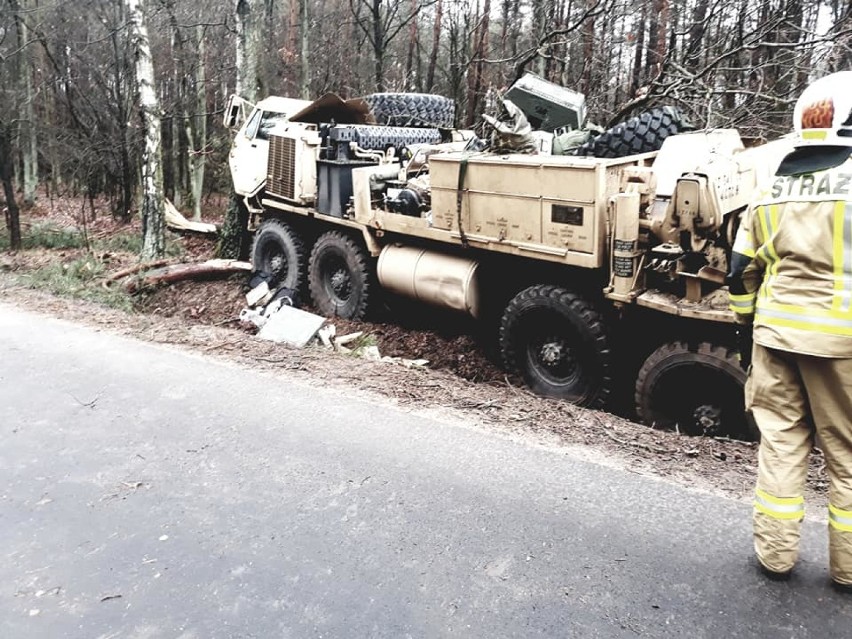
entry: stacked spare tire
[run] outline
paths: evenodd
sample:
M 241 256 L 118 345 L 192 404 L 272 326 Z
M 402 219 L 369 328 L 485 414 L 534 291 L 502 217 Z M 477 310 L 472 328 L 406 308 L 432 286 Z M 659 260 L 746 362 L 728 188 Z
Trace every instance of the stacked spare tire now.
M 667 137 L 693 129 L 681 111 L 677 107 L 667 106 L 652 109 L 630 118 L 605 131 L 577 148 L 575 154 L 582 156 L 591 156 L 599 158 L 617 158 L 659 150 Z
M 397 127 L 436 128 L 453 128 L 455 119 L 455 101 L 440 95 L 420 93 L 375 93 L 363 97 L 364 101 L 369 105 L 371 112 L 378 125 Z

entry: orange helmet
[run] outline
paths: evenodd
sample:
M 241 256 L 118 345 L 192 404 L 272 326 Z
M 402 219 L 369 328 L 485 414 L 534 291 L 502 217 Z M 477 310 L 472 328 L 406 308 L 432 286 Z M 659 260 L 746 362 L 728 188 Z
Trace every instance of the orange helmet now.
M 794 112 L 794 127 L 799 139 L 797 146 L 823 145 L 852 147 L 852 71 L 842 71 L 820 78 L 808 86 L 797 101 Z

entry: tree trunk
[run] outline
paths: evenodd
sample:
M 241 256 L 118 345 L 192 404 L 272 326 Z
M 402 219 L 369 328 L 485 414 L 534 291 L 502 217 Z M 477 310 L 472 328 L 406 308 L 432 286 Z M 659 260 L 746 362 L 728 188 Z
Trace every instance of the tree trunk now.
M 197 59 L 194 76 L 194 106 L 195 114 L 187 113 L 185 118 L 187 139 L 191 142 L 188 154 L 189 189 L 194 220 L 201 220 L 201 202 L 203 191 L 206 161 L 207 131 L 207 116 L 205 58 L 206 49 L 204 29 L 203 25 L 197 25 L 196 30 L 196 43 Z
M 646 13 L 644 4 L 639 18 L 638 23 L 634 31 L 635 35 L 635 53 L 630 88 L 630 97 L 633 98 L 642 85 L 643 81 L 642 75 L 643 61 L 643 57 L 645 45 Z
M 236 0 L 235 15 L 237 36 L 236 41 L 236 93 L 251 102 L 257 102 L 260 94 L 261 84 L 258 74 L 261 36 L 261 32 L 259 16 L 262 12 L 262 7 L 258 7 L 258 0 Z
M 384 78 L 384 60 L 386 43 L 381 11 L 382 0 L 373 0 L 371 8 L 371 13 L 373 36 L 372 41 L 374 53 L 374 76 L 376 89 L 381 92 L 386 90 Z
M 13 157 L 11 141 L 12 137 L 11 126 L 0 120 L 0 182 L 2 182 L 6 203 L 5 211 L 6 225 L 10 238 L 10 249 L 15 250 L 20 250 L 22 246 L 19 210 L 16 201 L 13 180 Z
M 409 30 L 409 38 L 405 71 L 405 88 L 409 91 L 416 91 L 417 86 L 420 81 L 419 72 L 420 70 L 415 60 L 419 44 L 418 23 L 417 18 L 410 21 Z M 410 0 L 411 12 L 417 12 L 418 0 Z
M 581 35 L 583 58 L 583 68 L 580 80 L 580 91 L 585 94 L 592 93 L 592 79 L 596 64 L 594 56 L 595 48 L 595 31 L 596 21 L 594 16 L 590 16 L 586 21 L 582 28 Z
M 130 37 L 136 61 L 136 84 L 140 113 L 144 134 L 144 143 L 142 177 L 142 201 L 141 205 L 143 238 L 141 259 L 146 260 L 161 258 L 165 253 L 164 215 L 161 150 L 161 117 L 159 101 L 156 92 L 155 77 L 149 39 L 143 11 L 143 0 L 125 0 L 128 11 Z
M 698 0 L 692 12 L 691 22 L 688 33 L 688 43 L 684 58 L 684 65 L 687 70 L 691 72 L 695 71 L 698 65 L 700 57 L 706 25 L 707 15 L 709 0 Z
M 300 99 L 310 99 L 310 87 L 311 79 L 309 58 L 310 26 L 309 5 L 308 0 L 290 0 L 299 3 L 299 93 Z
M 425 90 L 430 93 L 433 89 L 435 80 L 435 73 L 440 50 L 441 31 L 443 18 L 443 0 L 437 0 L 435 7 L 435 21 L 433 31 L 432 46 L 429 61 L 425 86 Z
M 484 82 L 484 59 L 487 52 L 490 9 L 490 0 L 483 0 L 482 12 L 476 11 L 479 17 L 477 27 L 473 30 L 472 57 L 471 64 L 468 70 L 468 91 L 466 127 L 473 127 L 478 113 L 479 100 Z
M 247 231 L 249 219 L 249 214 L 243 198 L 234 192 L 232 192 L 219 235 L 216 251 L 217 257 L 228 259 L 240 259 L 248 255 L 248 241 L 249 235 Z
M 252 102 L 256 102 L 258 98 L 259 84 L 257 77 L 259 55 L 260 27 L 257 15 L 260 11 L 255 0 L 236 0 L 235 9 L 235 16 L 237 27 L 236 50 L 236 82 L 237 94 Z M 226 211 L 217 248 L 217 258 L 239 259 L 243 254 L 247 243 L 249 214 L 242 197 L 232 192 L 229 206 Z
M 31 55 L 27 23 L 21 15 L 32 13 L 25 0 L 22 4 L 17 0 L 11 0 L 11 8 L 15 15 L 18 40 L 18 76 L 20 92 L 19 116 L 20 120 L 18 125 L 20 150 L 22 163 L 21 184 L 23 195 L 23 206 L 30 207 L 35 203 L 38 184 L 38 154 L 34 105 L 35 99 L 33 84 Z

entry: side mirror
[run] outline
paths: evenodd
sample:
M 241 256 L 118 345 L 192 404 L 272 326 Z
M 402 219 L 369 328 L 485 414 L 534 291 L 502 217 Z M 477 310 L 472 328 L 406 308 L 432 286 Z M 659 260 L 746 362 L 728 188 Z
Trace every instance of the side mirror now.
M 226 128 L 231 129 L 238 127 L 241 119 L 241 116 L 243 100 L 239 96 L 232 94 L 229 98 L 224 111 L 223 123 Z

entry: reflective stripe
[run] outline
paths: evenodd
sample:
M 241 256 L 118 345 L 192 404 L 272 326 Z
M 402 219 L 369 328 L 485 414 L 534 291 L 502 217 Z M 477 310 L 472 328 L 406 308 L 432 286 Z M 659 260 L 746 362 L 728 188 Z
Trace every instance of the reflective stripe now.
M 763 490 L 757 489 L 755 495 L 755 499 L 754 506 L 758 511 L 776 519 L 786 520 L 801 519 L 804 515 L 804 500 L 803 496 L 786 498 L 781 498 L 773 496 Z
M 801 133 L 802 138 L 806 140 L 825 140 L 827 137 L 827 131 L 823 130 L 803 130 Z
M 754 242 L 751 233 L 745 228 L 741 227 L 738 231 L 735 240 L 733 251 L 750 258 L 754 258 L 755 256 Z
M 829 524 L 836 529 L 845 532 L 852 532 L 852 511 L 843 510 L 829 504 Z
M 835 207 L 833 232 L 834 282 L 835 295 L 832 304 L 832 308 L 848 312 L 852 304 L 852 203 L 838 202 Z
M 755 294 L 746 294 L 739 295 L 729 294 L 729 308 L 736 313 L 743 314 L 753 314 L 755 310 Z
M 768 308 L 769 305 L 759 299 L 756 310 L 756 320 L 759 324 L 784 326 L 823 333 L 839 335 L 852 335 L 852 317 L 838 314 L 832 315 L 824 315 L 819 313 L 819 309 L 811 309 L 805 308 L 799 309 L 783 310 L 776 308 Z
M 766 274 L 760 288 L 759 295 L 766 298 L 771 297 L 771 278 L 777 271 L 778 256 L 773 243 L 773 238 L 777 224 L 777 215 L 778 209 L 777 205 L 762 205 L 756 211 L 763 237 L 755 256 L 764 261 Z

